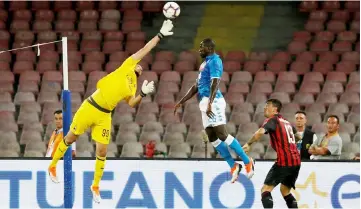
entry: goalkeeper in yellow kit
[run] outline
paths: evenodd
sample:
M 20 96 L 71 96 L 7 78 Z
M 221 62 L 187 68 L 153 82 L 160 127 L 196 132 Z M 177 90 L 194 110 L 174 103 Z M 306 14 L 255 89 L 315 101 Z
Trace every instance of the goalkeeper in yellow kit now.
M 56 173 L 56 167 L 57 163 L 63 156 L 69 146 L 90 127 L 92 131 L 92 138 L 96 143 L 96 161 L 94 179 L 91 188 L 94 202 L 99 203 L 101 199 L 99 189 L 99 183 L 102 177 L 106 159 L 107 147 L 109 143 L 111 130 L 111 112 L 121 100 L 125 100 L 132 108 L 140 103 L 143 97 L 154 91 L 154 85 L 153 81 L 149 82 L 145 80 L 142 86 L 140 95 L 135 96 L 137 85 L 137 77 L 142 74 L 142 67 L 137 63 L 154 48 L 163 37 L 173 35 L 173 23 L 169 20 L 164 21 L 159 33 L 140 50 L 126 59 L 120 67 L 113 72 L 101 79 L 97 84 L 97 90 L 89 97 L 85 100 L 75 114 L 69 131 L 63 140 L 59 144 L 55 152 L 51 163 L 48 169 L 49 175 L 53 182 L 59 183 Z

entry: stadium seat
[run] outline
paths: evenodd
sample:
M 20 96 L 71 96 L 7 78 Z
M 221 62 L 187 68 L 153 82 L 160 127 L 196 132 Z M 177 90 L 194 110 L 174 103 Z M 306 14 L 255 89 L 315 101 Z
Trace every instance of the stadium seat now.
M 287 113 L 288 114 L 295 114 L 299 109 L 300 111 L 300 106 L 298 104 L 294 103 L 287 103 L 289 104 L 284 104 L 281 110 L 281 114 Z
M 277 99 L 283 103 L 281 104 L 286 104 L 291 102 L 291 100 L 289 94 L 285 92 L 276 92 L 272 93 L 269 97 L 271 99 Z
M 337 41 L 333 44 L 332 48 L 332 52 L 333 51 L 339 54 L 343 54 L 341 53 L 352 51 L 352 46 L 351 42 L 345 41 Z
M 241 70 L 241 64 L 239 62 L 235 61 L 225 61 L 223 64 L 224 68 L 223 66 L 224 71 L 230 74 L 232 74 L 233 73 Z
M 309 16 L 309 20 L 318 21 L 326 22 L 325 21 L 327 20 L 328 16 L 327 12 L 323 10 L 314 10 L 310 12 Z
M 310 70 L 310 63 L 305 62 L 301 61 L 295 61 L 291 63 L 290 68 L 291 71 L 296 73 L 298 75 L 302 75 L 308 73 Z
M 357 38 L 357 36 L 355 32 L 351 31 L 343 31 L 337 34 L 337 40 L 340 41 L 344 41 L 353 42 L 351 43 L 356 42 Z
M 328 61 L 318 61 L 313 64 L 313 72 L 319 72 L 323 74 L 324 75 L 325 75 L 329 72 L 333 70 L 333 68 L 332 63 L 331 63 Z
M 360 62 L 360 53 L 355 51 L 349 51 L 351 52 L 346 52 L 342 53 L 341 58 L 342 61 L 351 62 L 353 62 L 357 64 Z
M 263 71 L 264 69 L 263 63 L 258 61 L 246 61 L 244 64 L 243 70 L 252 73 L 250 74 L 255 74 L 256 72 Z
M 253 104 L 253 105 L 261 103 L 265 103 L 267 100 L 267 98 L 265 94 L 263 93 L 253 92 L 249 94 L 248 95 L 246 101 Z M 231 102 L 230 104 L 232 105 Z
M 296 103 L 300 104 L 301 105 L 309 105 L 315 102 L 314 96 L 313 95 L 309 93 L 305 93 L 299 92 L 300 93 L 296 93 L 293 99 L 293 102 Z
M 329 31 L 321 31 L 316 33 L 314 39 L 317 41 L 324 41 L 328 43 L 332 43 L 333 42 L 335 38 L 335 34 L 333 32 Z
M 347 74 L 347 75 L 354 71 L 356 71 L 356 64 L 354 62 L 348 61 L 342 61 L 338 63 L 337 62 L 335 70 L 338 72 L 343 72 Z
M 309 33 L 311 32 L 305 31 L 297 31 L 293 33 L 293 41 L 306 43 L 310 41 L 312 38 L 311 34 Z
M 338 33 L 346 30 L 346 24 L 342 21 L 334 20 L 330 20 L 327 24 L 327 30 L 331 31 L 329 32 Z
M 328 2 L 322 2 L 322 6 L 323 10 L 324 10 L 328 12 L 332 12 L 337 11 L 340 7 L 340 2 L 338 1 L 330 1 Z
M 324 30 L 324 28 L 323 21 L 315 20 L 310 20 L 306 22 L 305 26 L 305 30 L 308 31 L 312 33 L 316 33 Z
M 339 57 L 337 53 L 336 52 L 328 51 L 329 52 L 324 52 L 319 55 L 319 61 L 326 62 L 328 62 L 332 64 L 336 64 L 339 60 Z
M 360 102 L 359 94 L 354 92 L 347 92 L 343 93 L 340 97 L 340 98 L 339 102 L 341 103 L 345 103 L 349 105 L 359 104 Z
M 346 10 L 337 10 L 333 12 L 331 16 L 331 19 L 334 20 L 338 20 L 344 22 L 348 21 L 350 17 L 350 13 Z
M 225 61 L 235 61 L 241 63 L 243 63 L 245 60 L 246 56 L 244 52 L 242 51 L 228 51 L 228 52 L 225 57 Z
M 338 101 L 336 94 L 330 93 L 325 93 L 321 92 L 318 96 L 316 102 L 326 104 L 324 105 L 329 105 L 335 103 L 339 102 Z

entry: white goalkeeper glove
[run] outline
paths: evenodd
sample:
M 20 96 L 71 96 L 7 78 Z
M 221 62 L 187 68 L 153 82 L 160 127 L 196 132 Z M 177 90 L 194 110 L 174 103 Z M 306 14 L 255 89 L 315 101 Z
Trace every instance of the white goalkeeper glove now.
M 161 40 L 164 36 L 168 36 L 173 35 L 173 32 L 171 31 L 173 28 L 173 24 L 171 20 L 166 20 L 164 21 L 159 33 L 158 32 L 158 36 Z
M 154 82 L 152 81 L 148 83 L 148 82 L 149 81 L 145 80 L 142 85 L 141 91 L 140 94 L 143 98 L 144 97 L 148 94 L 153 92 L 154 90 Z

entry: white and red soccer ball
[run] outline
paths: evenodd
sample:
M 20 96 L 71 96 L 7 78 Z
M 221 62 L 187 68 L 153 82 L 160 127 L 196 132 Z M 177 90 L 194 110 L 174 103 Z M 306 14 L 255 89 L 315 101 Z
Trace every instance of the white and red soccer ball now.
M 178 4 L 174 2 L 168 2 L 164 5 L 163 9 L 163 13 L 165 17 L 169 19 L 173 19 L 179 16 L 180 12 L 180 8 Z

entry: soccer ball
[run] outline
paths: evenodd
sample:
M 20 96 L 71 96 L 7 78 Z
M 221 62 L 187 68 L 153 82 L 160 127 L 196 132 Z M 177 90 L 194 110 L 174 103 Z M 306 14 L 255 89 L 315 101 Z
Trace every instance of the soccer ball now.
M 169 19 L 173 19 L 179 16 L 180 12 L 180 8 L 178 4 L 174 2 L 168 2 L 164 5 L 163 9 L 163 13 L 165 17 Z

